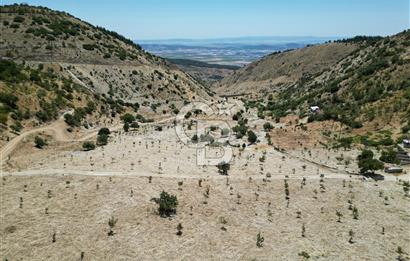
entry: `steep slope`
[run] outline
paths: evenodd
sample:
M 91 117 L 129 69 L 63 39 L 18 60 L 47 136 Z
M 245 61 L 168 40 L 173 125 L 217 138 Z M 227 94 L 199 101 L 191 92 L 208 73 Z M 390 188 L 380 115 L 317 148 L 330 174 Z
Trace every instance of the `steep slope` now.
M 355 45 L 357 49 L 336 62 L 328 65 L 319 73 L 305 75 L 293 83 L 277 92 L 271 92 L 268 99 L 261 99 L 251 102 L 247 101 L 247 106 L 258 107 L 260 117 L 272 117 L 277 120 L 291 114 L 295 114 L 302 118 L 309 116 L 308 122 L 319 121 L 334 121 L 341 122 L 346 128 L 342 129 L 344 133 L 353 131 L 360 134 L 378 131 L 389 131 L 397 136 L 401 134 L 408 135 L 410 128 L 410 31 L 406 31 L 393 36 L 384 38 L 360 37 L 346 40 L 326 46 Z M 320 107 L 320 112 L 310 112 L 310 106 L 316 106 Z
M 357 44 L 345 43 L 330 43 L 321 45 L 311 46 L 305 48 L 282 52 L 273 53 L 237 71 L 232 75 L 227 77 L 220 82 L 213 86 L 218 94 L 229 94 L 248 93 L 251 89 L 253 94 L 264 93 L 282 89 L 291 86 L 303 77 L 306 77 L 320 73 L 324 70 L 329 68 L 336 64 L 339 60 L 347 56 L 358 48 Z
M 103 94 L 127 101 L 154 104 L 161 103 L 167 100 L 181 100 L 208 99 L 207 90 L 191 77 L 161 58 L 151 55 L 129 40 L 118 34 L 82 21 L 66 13 L 51 10 L 46 8 L 23 5 L 1 6 L 1 29 L 0 56 L 4 59 L 12 59 L 16 61 L 26 61 L 26 64 L 35 67 L 40 63 L 51 63 L 59 65 L 62 69 L 58 73 L 70 78 L 94 92 Z

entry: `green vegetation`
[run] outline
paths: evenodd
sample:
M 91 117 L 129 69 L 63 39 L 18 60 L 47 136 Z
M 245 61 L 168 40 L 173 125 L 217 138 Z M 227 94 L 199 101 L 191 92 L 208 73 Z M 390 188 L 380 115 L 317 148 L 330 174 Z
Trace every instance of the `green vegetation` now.
M 390 148 L 391 149 L 385 150 L 383 150 L 380 159 L 380 161 L 387 163 L 398 164 L 400 163 L 399 159 L 397 157 L 397 152 Z
M 358 157 L 358 165 L 360 169 L 360 173 L 363 174 L 365 174 L 369 172 L 373 174 L 375 170 L 379 170 L 383 168 L 383 163 L 378 160 L 373 158 L 374 156 L 373 152 L 370 150 L 363 150 L 361 154 Z
M 248 136 L 248 141 L 251 143 L 255 143 L 257 141 L 257 137 L 255 133 L 252 131 L 250 130 L 247 132 Z
M 172 215 L 176 214 L 176 208 L 178 205 L 178 201 L 176 196 L 168 194 L 167 192 L 163 191 L 162 191 L 159 198 L 152 198 L 151 200 L 158 204 L 158 211 L 160 216 L 163 217 L 168 217 Z
M 92 142 L 86 141 L 88 142 L 84 142 L 82 146 L 85 151 L 89 151 L 94 150 L 96 146 L 94 146 L 96 145 Z
M 98 133 L 97 138 L 97 145 L 100 146 L 104 146 L 108 144 L 108 139 L 110 134 L 110 130 L 107 128 L 101 128 Z
M 225 162 L 222 162 L 217 165 L 218 169 L 218 172 L 222 175 L 228 175 L 228 172 L 230 168 L 230 164 Z
M 46 141 L 42 138 L 38 136 L 36 136 L 34 140 L 35 146 L 37 148 L 41 149 L 45 146 L 47 145 Z

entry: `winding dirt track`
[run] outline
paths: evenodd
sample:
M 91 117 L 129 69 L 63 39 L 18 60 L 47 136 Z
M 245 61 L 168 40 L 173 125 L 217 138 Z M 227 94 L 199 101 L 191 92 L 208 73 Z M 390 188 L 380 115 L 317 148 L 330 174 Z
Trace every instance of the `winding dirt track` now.
M 3 167 L 6 162 L 7 162 L 9 157 L 12 153 L 25 138 L 33 134 L 37 133 L 46 132 L 50 134 L 56 141 L 61 142 L 80 142 L 85 141 L 92 138 L 96 136 L 98 132 L 98 129 L 95 129 L 88 132 L 82 137 L 77 139 L 73 139 L 68 136 L 66 129 L 67 125 L 64 121 L 64 113 L 59 119 L 52 123 L 41 127 L 26 131 L 17 136 L 8 142 L 0 151 L 0 167 Z M 168 117 L 155 122 L 149 123 L 139 123 L 143 126 L 162 123 L 170 121 L 174 119 L 174 117 Z M 118 125 L 113 127 L 110 127 L 110 131 L 117 131 L 122 129 L 122 125 Z

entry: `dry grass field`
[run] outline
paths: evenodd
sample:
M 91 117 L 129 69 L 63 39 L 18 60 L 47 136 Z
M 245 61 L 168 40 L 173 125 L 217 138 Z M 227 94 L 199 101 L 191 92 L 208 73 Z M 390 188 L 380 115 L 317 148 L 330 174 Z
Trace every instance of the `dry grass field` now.
M 360 176 L 347 174 L 358 170 L 355 163 L 347 167 L 336 160 L 342 152 L 347 157 L 356 158 L 357 150 L 343 151 L 312 148 L 309 152 L 298 147 L 281 152 L 265 144 L 248 146 L 243 150 L 235 148 L 229 176 L 220 175 L 216 166 L 197 167 L 195 150 L 179 142 L 171 125 L 165 123 L 162 131 L 155 131 L 153 126 L 147 125 L 134 132 L 125 133 L 121 131 L 112 132 L 108 145 L 86 152 L 81 149 L 81 143 L 67 143 L 54 141 L 49 135 L 49 146 L 41 151 L 33 147 L 33 137 L 29 136 L 12 155 L 4 170 L 1 188 L 1 251 L 3 259 L 12 260 L 394 260 L 399 257 L 398 246 L 404 251 L 400 258 L 407 258 L 410 251 L 409 225 L 410 221 L 409 198 L 405 196 L 401 179 L 408 180 L 408 175 L 397 176 L 387 175 L 384 181 L 363 180 Z M 179 203 L 176 215 L 168 218 L 159 217 L 156 203 L 150 200 L 163 191 L 176 195 Z M 111 217 L 117 219 L 113 236 L 108 236 L 109 228 L 108 222 Z M 265 135 L 256 121 L 251 122 L 260 138 Z M 283 134 L 272 139 L 274 143 L 286 138 Z M 182 225 L 182 235 L 176 235 L 178 223 Z M 257 247 L 257 233 L 265 240 Z M 286 185 L 289 193 L 287 201 Z

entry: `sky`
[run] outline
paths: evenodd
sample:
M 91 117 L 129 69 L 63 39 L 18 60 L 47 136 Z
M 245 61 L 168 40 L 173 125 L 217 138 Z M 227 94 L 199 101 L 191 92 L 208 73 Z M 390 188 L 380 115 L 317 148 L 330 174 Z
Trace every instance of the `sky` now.
M 162 39 L 189 38 L 193 39 L 256 36 L 317 36 L 324 37 L 337 36 L 348 37 L 358 35 L 391 35 L 409 28 L 410 18 L 409 0 L 115 0 L 36 0 L 14 1 L 2 0 L 0 4 L 24 3 L 44 6 L 54 9 L 67 12 L 81 19 L 117 32 L 133 40 Z

